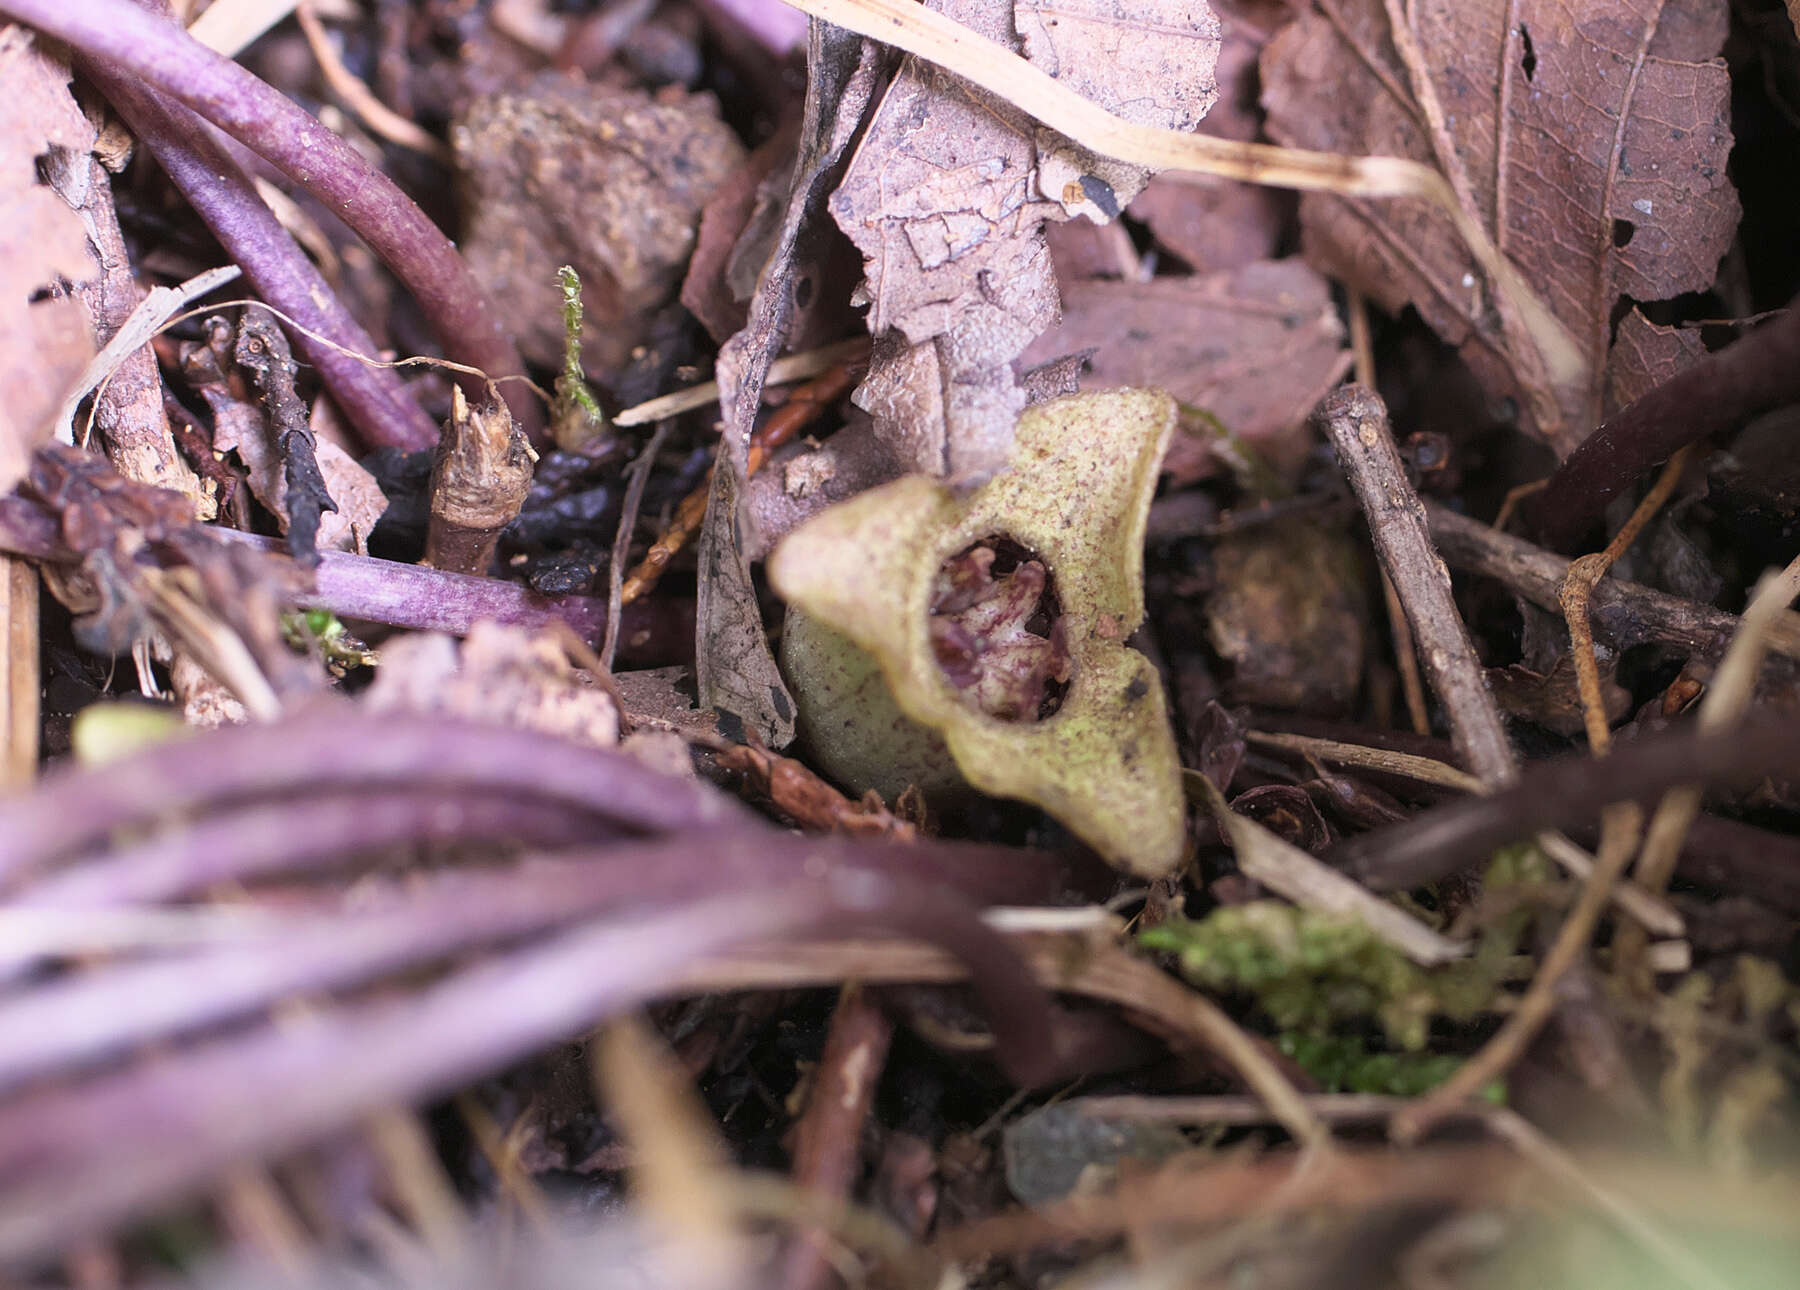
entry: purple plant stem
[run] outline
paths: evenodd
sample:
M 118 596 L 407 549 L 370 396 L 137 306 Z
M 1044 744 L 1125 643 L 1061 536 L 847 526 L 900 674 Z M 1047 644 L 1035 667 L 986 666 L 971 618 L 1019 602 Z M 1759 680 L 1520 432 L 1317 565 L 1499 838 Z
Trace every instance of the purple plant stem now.
M 1791 302 L 1775 319 L 1747 333 L 1728 346 L 1705 356 L 1613 415 L 1565 459 L 1527 510 L 1546 545 L 1564 550 L 1601 516 L 1607 505 L 1638 477 L 1688 443 L 1730 430 L 1757 413 L 1800 401 L 1800 301 Z
M 111 65 L 187 106 L 270 161 L 324 203 L 369 245 L 414 295 L 450 356 L 499 378 L 523 373 L 518 351 L 495 319 L 482 290 L 451 242 L 393 182 L 309 114 L 237 64 L 200 44 L 172 21 L 123 0 L 0 0 L 0 12 L 68 43 L 92 62 Z M 522 387 L 513 382 L 503 387 L 514 413 L 528 429 L 542 429 L 542 410 Z
M 216 730 L 142 752 L 91 771 L 67 771 L 46 777 L 37 789 L 0 802 L 0 882 L 101 842 L 113 829 L 245 798 L 400 787 L 503 793 L 580 808 L 634 832 L 651 833 L 769 826 L 710 785 L 658 773 L 618 751 L 588 747 L 534 732 L 429 716 L 367 714 L 333 701 L 281 722 Z
M 312 793 L 303 798 L 256 802 L 91 858 L 85 863 L 52 874 L 12 896 L 9 907 L 89 908 L 164 901 L 193 895 L 219 883 L 290 875 L 316 868 L 337 868 L 354 853 L 404 844 L 481 841 L 510 842 L 532 847 L 556 847 L 611 838 L 617 832 L 599 816 L 551 803 L 472 790 L 451 794 L 403 789 L 391 792 Z
M 376 1107 L 431 1097 L 664 993 L 674 972 L 698 959 L 752 942 L 884 930 L 926 938 L 964 960 L 988 1010 L 1002 1060 L 1021 1082 L 1038 1082 L 1057 1068 L 1045 995 L 1008 946 L 957 902 L 854 873 L 806 886 L 727 896 L 563 934 L 549 943 L 457 974 L 405 1000 L 337 1010 L 158 1060 L 81 1085 L 49 1088 L 0 1110 L 6 1186 L 0 1189 L 0 1259 L 15 1260 L 50 1253 L 80 1236 L 151 1211 L 204 1184 L 227 1163 L 297 1149 Z
M 1400 890 L 1434 882 L 1485 859 L 1494 849 L 1547 829 L 1576 830 L 1595 819 L 1603 805 L 1625 800 L 1646 801 L 1682 784 L 1729 785 L 1769 774 L 1800 776 L 1800 728 L 1787 719 L 1762 718 L 1727 731 L 1704 736 L 1689 730 L 1644 739 L 1617 747 L 1606 758 L 1568 755 L 1532 766 L 1512 788 L 1484 797 L 1472 797 L 1433 808 L 1410 821 L 1360 835 L 1332 849 L 1324 858 L 1378 891 Z
M 608 607 L 605 599 L 582 595 L 544 596 L 519 583 L 325 550 L 312 572 L 312 590 L 296 593 L 292 603 L 298 607 L 328 609 L 342 617 L 418 631 L 440 631 L 463 636 L 478 620 L 537 629 L 565 623 L 587 642 L 598 642 L 604 634 Z M 691 608 L 683 602 L 661 596 L 623 607 L 619 642 L 621 660 L 668 661 L 658 653 L 658 644 L 674 639 L 692 642 Z M 214 539 L 247 544 L 288 560 L 285 542 L 212 526 L 201 531 Z
M 105 96 L 210 229 L 262 299 L 305 328 L 352 352 L 374 356 L 376 345 L 345 308 L 332 289 L 257 194 L 251 182 L 203 120 L 187 108 L 172 103 L 102 61 L 82 60 L 81 69 Z M 393 370 L 369 366 L 298 331 L 290 332 L 294 345 L 316 369 L 329 392 L 368 444 L 416 451 L 435 447 L 439 431 Z
M 607 607 L 603 599 L 580 595 L 542 596 L 519 584 L 327 550 L 312 573 L 312 588 L 292 595 L 295 607 L 328 609 L 341 616 L 411 630 L 435 630 L 461 635 L 482 619 L 533 629 L 564 623 L 591 643 L 603 636 Z M 658 596 L 625 607 L 621 617 L 620 656 L 625 662 L 667 663 L 666 643 L 678 640 L 692 647 L 692 603 Z M 14 496 L 0 496 L 0 550 L 37 559 L 68 561 L 74 557 L 61 540 L 56 519 L 36 503 Z M 214 526 L 192 530 L 203 539 L 252 545 L 288 565 L 284 542 Z
M 922 880 L 907 873 L 910 847 L 859 846 L 836 840 L 798 841 L 760 830 L 743 834 L 615 846 L 573 858 L 540 857 L 512 868 L 453 871 L 389 891 L 385 908 L 360 891 L 356 908 L 277 922 L 246 941 L 64 977 L 0 1003 L 0 1089 L 62 1072 L 156 1041 L 235 1019 L 294 995 L 355 987 L 384 974 L 499 941 L 541 934 L 586 917 L 700 899 L 720 891 L 751 893 L 775 886 L 833 884 L 848 893 L 867 880 L 875 913 L 893 890 L 970 909 L 966 896 L 949 883 Z

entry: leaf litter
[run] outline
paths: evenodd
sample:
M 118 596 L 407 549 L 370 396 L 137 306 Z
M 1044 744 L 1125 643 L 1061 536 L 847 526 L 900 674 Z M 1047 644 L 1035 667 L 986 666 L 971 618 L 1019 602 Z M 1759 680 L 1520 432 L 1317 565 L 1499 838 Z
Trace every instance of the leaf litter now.
M 1440 216 L 1413 203 L 1368 204 L 1322 193 L 1302 198 L 1301 216 L 1308 259 L 1394 312 L 1409 304 L 1471 365 L 1493 399 L 1512 398 L 1561 456 L 1600 421 L 1618 300 L 1657 301 L 1710 286 L 1736 229 L 1739 205 L 1725 165 L 1732 145 L 1726 69 L 1721 57 L 1727 10 L 1712 3 L 1623 2 L 1580 24 L 1562 5 L 1476 4 L 1401 6 L 1394 0 L 1334 0 L 1302 13 L 1263 53 L 1264 98 L 1272 137 L 1294 146 L 1419 158 L 1444 169 L 1461 202 L 1540 293 L 1580 361 L 1567 375 L 1545 369 L 1534 346 L 1497 312 L 1455 230 Z
M 304 185 L 379 187 L 385 230 L 357 219 L 418 299 L 410 303 L 299 187 L 295 225 L 321 269 L 303 292 L 315 313 L 406 345 L 420 325 L 585 404 L 535 455 L 519 383 L 374 367 L 343 331 L 210 304 L 153 342 L 130 404 L 175 426 L 222 522 L 203 524 L 110 443 L 31 457 L 32 485 L 0 498 L 0 548 L 25 554 L 75 615 L 20 637 L 51 698 L 46 733 L 77 706 L 60 695 L 170 689 L 222 728 L 0 801 L 0 1261 L 69 1284 L 252 1284 L 273 1257 L 288 1283 L 606 1282 L 618 1244 L 565 1276 L 565 1222 L 626 1244 L 653 1281 L 1035 1285 L 1050 1266 L 1136 1285 L 1338 1268 L 1354 1249 L 1373 1277 L 1451 1285 L 1601 1282 L 1649 1266 L 1710 1288 L 1737 1272 L 1714 1238 L 1787 1254 L 1794 992 L 1780 984 L 1792 927 L 1792 723 L 1694 733 L 1707 686 L 1784 711 L 1795 702 L 1789 611 L 1751 614 L 1779 657 L 1715 668 L 1763 562 L 1786 563 L 1796 511 L 1779 465 L 1788 316 L 1754 325 L 1800 276 L 1737 227 L 1734 181 L 1769 168 L 1759 138 L 1799 139 L 1722 7 L 808 0 L 806 99 L 786 28 L 749 2 L 624 4 L 574 14 L 419 0 L 273 27 L 245 64 L 318 102 L 337 137 Z M 176 90 L 89 14 L 0 1 L 66 35 L 101 95 L 112 98 L 195 210 L 142 169 L 106 290 L 186 278 L 215 253 L 196 211 L 259 294 L 288 287 L 297 257 L 286 229 L 232 234 L 241 195 L 144 112 Z M 1502 493 L 1611 418 L 1549 489 L 1570 540 L 1654 459 L 1624 439 L 1694 373 L 1746 373 L 1697 425 L 1775 411 L 1679 483 L 1678 500 L 1594 592 L 1591 633 L 1527 606 L 1565 606 L 1569 562 L 1489 523 Z M 315 130 L 259 83 L 119 18 L 225 99 L 199 102 L 292 172 L 289 142 L 242 114 L 254 102 Z M 1669 897 L 1610 879 L 1628 860 L 1609 801 L 1673 795 L 1640 874 Z M 5 137 L 38 172 L 112 184 L 77 131 Z M 391 229 L 431 226 L 378 172 L 375 156 L 428 210 L 454 211 L 466 255 Z M 43 271 L 12 304 L 54 306 L 83 266 Z M 1437 703 L 1395 697 L 1415 654 Z M 55 344 L 10 336 L 8 359 L 56 362 Z M 363 401 L 343 365 L 380 372 L 386 403 Z M 1458 1137 L 1383 1142 L 1448 1114 Z M 607 1057 L 564 1042 L 612 1020 Z M 1184 810 L 1179 784 L 1198 767 L 1207 809 Z M 1057 1103 L 1072 1077 L 1114 1096 Z

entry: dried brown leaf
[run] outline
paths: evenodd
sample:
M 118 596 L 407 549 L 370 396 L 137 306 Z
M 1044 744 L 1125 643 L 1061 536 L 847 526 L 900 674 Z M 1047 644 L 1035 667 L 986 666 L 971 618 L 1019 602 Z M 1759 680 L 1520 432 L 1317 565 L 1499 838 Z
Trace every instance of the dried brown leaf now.
M 1269 131 L 1281 143 L 1347 152 L 1416 158 L 1442 168 L 1464 206 L 1540 294 L 1581 357 L 1567 371 L 1547 370 L 1518 325 L 1497 308 L 1449 220 L 1416 202 L 1365 204 L 1319 193 L 1302 199 L 1308 257 L 1393 312 L 1411 303 L 1445 340 L 1458 347 L 1494 398 L 1514 398 L 1524 419 L 1565 453 L 1600 421 L 1613 306 L 1621 295 L 1650 301 L 1708 287 L 1736 226 L 1739 204 L 1724 167 L 1731 144 L 1728 73 L 1718 54 L 1725 34 L 1726 7 L 1706 0 L 1622 0 L 1602 6 L 1573 6 L 1553 0 L 1490 0 L 1405 6 L 1410 29 L 1395 36 L 1388 14 L 1403 12 L 1395 0 L 1322 0 L 1271 41 L 1262 62 Z
M 887 60 L 875 46 L 843 31 L 814 22 L 809 33 L 807 100 L 790 194 L 775 245 L 750 302 L 746 326 L 721 348 L 716 368 L 724 433 L 698 549 L 696 667 L 701 708 L 716 709 L 776 749 L 794 738 L 794 707 L 766 638 L 748 564 L 756 536 L 746 534 L 738 501 L 752 432 L 771 365 L 787 339 L 794 314 L 814 292 L 812 277 L 822 256 L 819 208 L 871 100 Z
M 1607 359 L 1604 413 L 1608 416 L 1660 385 L 1706 352 L 1698 327 L 1668 327 L 1653 323 L 1636 307 L 1620 323 Z
M 0 30 L 0 182 L 0 388 L 7 392 L 0 406 L 0 491 L 8 489 L 24 475 L 32 449 L 43 439 L 65 388 L 77 378 L 94 348 L 89 320 L 81 304 L 64 293 L 37 300 L 36 295 L 65 281 L 87 280 L 97 272 L 80 218 L 49 186 L 39 182 L 38 157 L 55 150 L 85 155 L 95 134 L 68 91 L 68 70 L 40 50 L 27 30 L 9 25 Z
M 869 330 L 883 340 L 857 398 L 898 455 L 917 471 L 977 483 L 1005 462 L 1023 399 L 1011 363 L 1057 315 L 1057 292 L 1042 225 L 1077 213 L 1108 220 L 1141 189 L 1146 172 L 1086 152 L 989 93 L 910 56 L 885 95 L 830 206 L 837 223 L 865 257 Z M 1212 68 L 1219 46 L 1218 24 L 1202 0 L 1085 0 L 1052 8 L 1023 0 L 1012 11 L 976 0 L 946 0 L 931 7 L 1008 48 L 1020 43 L 1033 63 L 1084 96 L 1139 124 L 1190 130 L 1213 103 Z
M 288 532 L 287 483 L 283 457 L 278 447 L 276 431 L 260 406 L 238 396 L 217 365 L 208 365 L 208 356 L 229 355 L 230 333 L 214 331 L 207 347 L 191 343 L 183 351 L 187 375 L 214 413 L 213 449 L 219 453 L 235 452 L 244 467 L 252 494 L 280 521 L 284 533 Z M 372 475 L 331 439 L 318 435 L 314 448 L 318 470 L 335 508 L 320 515 L 315 538 L 317 549 L 350 551 L 367 555 L 367 538 L 386 508 L 387 499 Z
M 1292 200 L 1277 190 L 1241 181 L 1193 175 L 1154 176 L 1130 206 L 1129 214 L 1147 224 L 1158 246 L 1182 259 L 1197 274 L 1235 268 L 1275 255 Z M 1267 35 L 1227 11 L 1221 13 L 1223 36 L 1215 74 L 1220 99 L 1200 125 L 1198 133 L 1242 141 L 1259 139 L 1262 129 L 1257 65 Z
M 1092 346 L 1090 388 L 1122 386 L 1162 388 L 1206 413 L 1278 468 L 1297 467 L 1309 438 L 1305 420 L 1312 406 L 1342 377 L 1348 362 L 1343 330 L 1324 278 L 1297 259 L 1259 263 L 1215 275 L 1156 279 L 1141 284 L 1095 280 L 1065 285 L 1064 320 L 1026 351 L 1026 363 Z M 1184 445 L 1180 436 L 1165 467 L 1184 479 L 1198 478 L 1217 469 L 1211 453 L 1197 440 Z

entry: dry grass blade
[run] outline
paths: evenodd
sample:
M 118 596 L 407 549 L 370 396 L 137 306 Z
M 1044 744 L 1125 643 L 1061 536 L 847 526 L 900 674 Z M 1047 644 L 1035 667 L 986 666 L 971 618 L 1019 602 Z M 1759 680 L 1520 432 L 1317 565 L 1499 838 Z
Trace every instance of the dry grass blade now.
M 1189 770 L 1183 774 L 1190 791 L 1202 800 L 1231 844 L 1239 866 L 1246 876 L 1305 908 L 1361 920 L 1369 930 L 1411 960 L 1429 968 L 1465 956 L 1469 947 L 1439 934 L 1415 918 L 1250 819 L 1232 811 L 1221 793 L 1205 776 Z
M 1439 172 L 1414 161 L 1390 157 L 1357 157 L 1243 142 L 1140 125 L 1119 118 L 1011 52 L 938 13 L 908 0 L 789 0 L 795 7 L 817 18 L 909 52 L 978 85 L 1097 154 L 1158 171 L 1188 171 L 1271 186 L 1330 192 L 1347 197 L 1413 197 L 1444 210 L 1468 245 L 1471 253 L 1527 326 L 1549 369 L 1559 374 L 1581 371 L 1582 359 L 1560 324 L 1499 251 Z
M 743 1267 L 749 1252 L 742 1248 L 733 1202 L 723 1172 L 728 1156 L 703 1107 L 697 1102 L 682 1071 L 660 1039 L 643 1021 L 622 1019 L 609 1024 L 594 1051 L 594 1073 L 599 1090 L 627 1141 L 636 1149 L 636 1201 L 667 1237 L 669 1284 L 699 1287 L 731 1285 L 734 1270 Z
M 1293 734 L 1247 731 L 1245 737 L 1248 742 L 1282 749 L 1330 763 L 1401 776 L 1423 783 L 1464 792 L 1479 793 L 1484 791 L 1480 781 L 1460 769 L 1434 759 L 1373 747 Z M 1612 896 L 1622 909 L 1652 934 L 1675 937 L 1685 934 L 1685 922 L 1673 907 L 1636 883 L 1620 882 Z M 1559 832 L 1540 833 L 1534 841 L 1549 857 L 1579 879 L 1586 880 L 1592 870 L 1593 856 Z
M 827 346 L 782 357 L 773 361 L 764 386 L 776 386 L 808 379 L 822 374 L 841 364 L 858 362 L 867 356 L 871 342 L 867 337 L 856 337 Z M 720 392 L 717 381 L 707 381 L 651 399 L 622 411 L 612 419 L 616 427 L 630 427 L 645 424 L 711 405 L 718 401 Z
M 105 383 L 130 354 L 146 344 L 190 302 L 239 277 L 241 272 L 235 264 L 204 271 L 178 286 L 153 288 L 117 331 L 110 342 L 93 358 L 77 383 L 66 395 L 54 423 L 54 435 L 64 443 L 73 443 L 73 420 L 80 402 L 91 391 Z
M 1004 911 L 990 910 L 984 919 L 1003 934 L 1046 988 L 1119 1004 L 1138 1017 L 1142 1026 L 1178 1050 L 1212 1051 L 1230 1065 L 1276 1121 L 1298 1141 L 1316 1149 L 1330 1144 L 1330 1131 L 1262 1047 L 1207 998 L 1094 930 L 1013 932 L 1005 929 Z M 776 950 L 732 950 L 685 968 L 672 988 L 697 992 L 835 985 L 851 979 L 870 985 L 906 982 L 937 983 L 964 980 L 968 972 L 955 960 L 919 942 L 886 939 L 789 945 Z
M 29 783 L 35 777 L 38 758 L 39 722 L 39 585 L 36 567 L 22 559 L 0 555 L 0 791 Z
M 1482 792 L 1481 780 L 1444 762 L 1422 756 L 1316 737 L 1273 732 L 1246 731 L 1244 737 L 1249 742 L 1311 756 L 1340 765 L 1398 775 L 1426 784 L 1466 792 Z
M 1635 852 L 1639 832 L 1625 812 L 1637 815 L 1636 805 L 1609 807 L 1603 819 L 1601 847 L 1592 870 L 1525 995 L 1497 1033 L 1437 1089 L 1394 1115 L 1390 1131 L 1397 1141 L 1410 1142 L 1503 1075 L 1522 1054 L 1557 1006 L 1557 987 L 1583 955 L 1611 891 Z

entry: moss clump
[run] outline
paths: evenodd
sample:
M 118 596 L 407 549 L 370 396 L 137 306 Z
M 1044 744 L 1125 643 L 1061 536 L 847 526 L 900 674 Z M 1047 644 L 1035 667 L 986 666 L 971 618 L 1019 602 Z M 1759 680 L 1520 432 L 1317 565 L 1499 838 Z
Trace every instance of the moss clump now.
M 1329 1087 L 1351 1091 L 1411 1093 L 1440 1082 L 1459 1059 L 1423 1055 L 1433 1018 L 1464 1022 L 1492 1009 L 1496 992 L 1513 970 L 1512 960 L 1531 915 L 1525 906 L 1514 908 L 1484 928 L 1472 957 L 1429 969 L 1415 965 L 1355 918 L 1307 910 L 1267 899 L 1221 908 L 1198 920 L 1176 919 L 1139 934 L 1144 947 L 1175 953 L 1182 975 L 1204 989 L 1252 996 L 1278 1030 L 1277 1043 Z M 1544 865 L 1533 847 L 1516 847 L 1496 854 L 1486 875 L 1489 895 L 1543 881 Z M 1346 1027 L 1377 1023 L 1392 1051 L 1376 1051 Z
M 1304 910 L 1278 901 L 1259 901 L 1219 909 L 1198 921 L 1175 920 L 1142 933 L 1141 944 L 1177 954 L 1183 975 L 1204 989 L 1251 994 L 1281 1032 L 1325 1035 L 1341 1022 L 1375 1020 L 1392 1044 L 1408 1052 L 1423 1049 L 1433 1016 L 1467 1019 L 1488 1003 L 1497 980 L 1478 958 L 1430 970 L 1415 966 L 1356 919 Z

